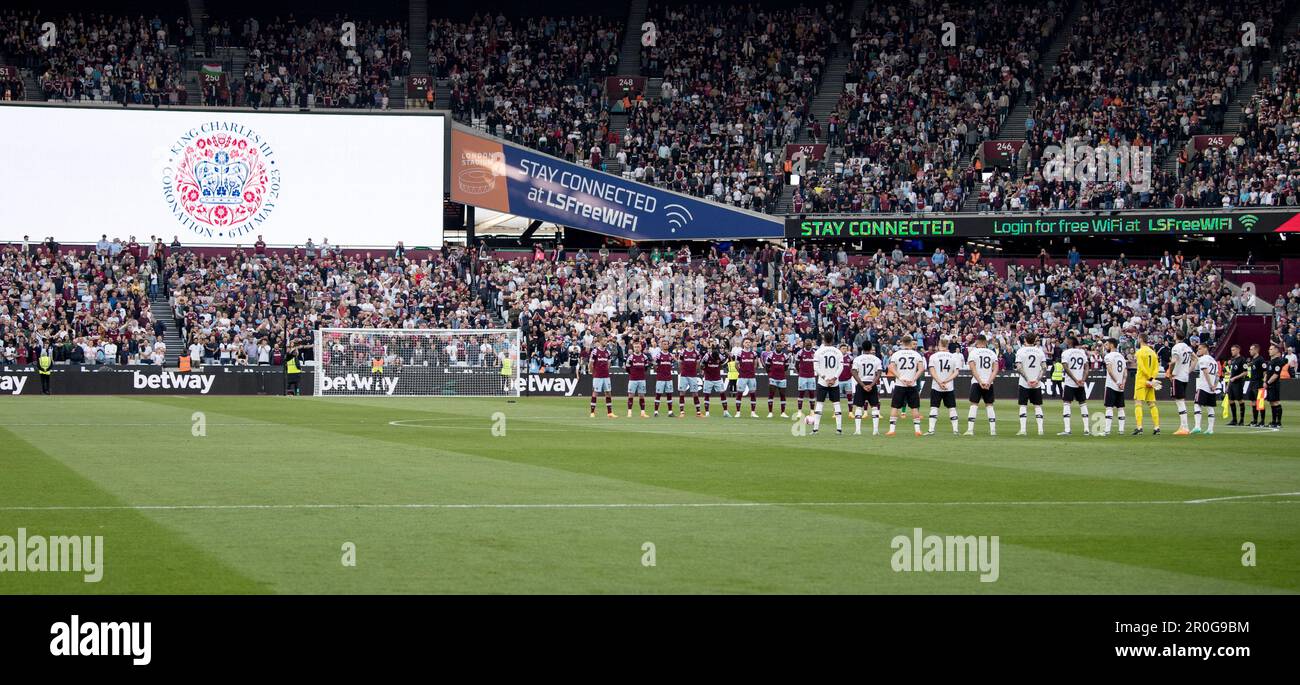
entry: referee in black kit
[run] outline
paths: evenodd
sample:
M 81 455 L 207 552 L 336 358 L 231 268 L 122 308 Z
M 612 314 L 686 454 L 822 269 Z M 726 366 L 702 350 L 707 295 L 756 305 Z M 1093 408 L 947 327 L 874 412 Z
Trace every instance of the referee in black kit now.
M 1284 368 L 1288 365 L 1288 361 L 1282 353 L 1282 347 L 1275 343 L 1270 345 L 1270 357 L 1265 374 L 1265 380 L 1266 400 L 1270 405 L 1272 417 L 1269 427 L 1279 429 L 1282 425 L 1282 415 L 1283 409 L 1280 398 L 1280 384 Z
M 1250 348 L 1251 356 L 1249 363 L 1248 383 L 1246 389 L 1248 400 L 1252 410 L 1252 421 L 1249 425 L 1253 427 L 1261 427 L 1265 425 L 1264 420 L 1265 412 L 1257 407 L 1254 395 L 1263 387 L 1268 361 L 1261 353 L 1260 344 L 1252 344 Z
M 1231 347 L 1231 358 L 1227 361 L 1228 375 L 1227 390 L 1232 419 L 1228 425 L 1233 426 L 1245 426 L 1246 400 L 1246 385 L 1248 373 L 1248 361 L 1241 353 L 1241 346 L 1234 343 Z

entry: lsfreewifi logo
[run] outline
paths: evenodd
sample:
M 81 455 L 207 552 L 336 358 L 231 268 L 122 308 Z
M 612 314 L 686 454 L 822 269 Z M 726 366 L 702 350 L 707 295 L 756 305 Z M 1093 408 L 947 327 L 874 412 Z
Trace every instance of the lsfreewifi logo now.
M 398 383 L 398 378 L 392 377 L 375 377 L 354 373 L 350 373 L 342 376 L 324 376 L 321 380 L 322 391 L 328 391 L 359 393 L 371 393 L 378 391 L 390 396 L 394 394 Z
M 55 622 L 49 629 L 52 636 L 49 649 L 52 656 L 131 656 L 133 665 L 148 665 L 151 661 L 151 622 L 81 622 L 79 615 L 73 614 L 68 622 Z

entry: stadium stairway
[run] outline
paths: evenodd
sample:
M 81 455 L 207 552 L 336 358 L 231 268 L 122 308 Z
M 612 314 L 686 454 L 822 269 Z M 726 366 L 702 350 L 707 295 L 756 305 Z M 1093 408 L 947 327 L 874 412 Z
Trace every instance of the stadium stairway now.
M 38 80 L 30 70 L 19 68 L 19 72 L 23 79 L 25 92 L 24 93 L 24 101 L 40 101 L 44 100 L 43 91 Z M 9 64 L 3 54 L 0 54 L 0 66 L 6 66 Z
M 1276 331 L 1273 315 L 1259 315 L 1239 314 L 1232 319 L 1226 331 L 1221 334 L 1212 353 L 1215 358 L 1224 358 L 1233 344 L 1240 345 L 1243 350 L 1248 350 L 1250 344 L 1272 339 L 1272 331 Z
M 840 43 L 840 49 L 829 59 L 818 91 L 809 106 L 809 112 L 821 125 L 824 132 L 831 115 L 835 112 L 845 89 L 845 79 L 851 54 L 852 45 L 847 38 Z M 781 214 L 793 213 L 793 201 L 794 187 L 787 184 L 782 187 L 780 196 L 777 202 L 776 213 Z M 856 23 L 864 16 L 867 5 L 867 0 L 854 0 L 849 13 L 850 26 Z M 834 164 L 842 158 L 842 148 L 828 148 L 826 154 L 819 166 L 833 169 Z M 800 144 L 822 142 L 813 140 L 806 125 L 799 129 L 794 142 Z M 784 147 L 776 151 L 776 157 L 780 162 L 784 162 Z
M 1274 306 L 1261 297 L 1257 297 L 1255 306 L 1252 313 L 1257 314 L 1272 315 L 1276 312 Z M 1240 285 L 1225 279 L 1222 283 L 1232 292 L 1234 296 L 1240 295 L 1243 289 Z
M 429 21 L 427 0 L 411 0 L 409 4 L 408 25 L 407 35 L 409 48 L 411 52 L 410 74 L 415 75 L 429 75 L 428 53 Z M 390 103 L 396 99 L 393 93 L 390 93 Z M 403 86 L 403 95 L 406 90 Z
M 161 321 L 165 323 L 166 327 L 163 338 L 167 350 L 165 366 L 170 367 L 177 366 L 184 344 L 175 322 L 175 318 L 167 298 L 162 296 L 150 299 L 150 309 L 153 321 Z
M 1282 48 L 1300 29 L 1300 12 L 1295 9 L 1293 5 L 1288 19 L 1273 44 L 1270 55 L 1261 62 L 1259 68 L 1237 90 L 1227 108 L 1219 132 L 1236 136 L 1241 132 L 1244 118 L 1244 111 L 1256 93 L 1261 76 L 1272 74 L 1276 58 L 1280 58 Z M 1175 147 L 1162 163 L 1161 171 L 1172 174 L 1180 172 L 1177 157 L 1178 147 Z
M 620 49 L 618 71 L 619 75 L 641 75 L 641 24 L 646 20 L 648 0 L 632 0 L 629 7 L 624 31 L 624 39 Z M 610 131 L 617 134 L 621 145 L 626 135 L 628 114 L 610 112 L 609 117 Z M 614 159 L 618 149 L 612 145 L 607 147 L 606 158 L 606 171 L 616 175 L 621 175 L 623 171 L 622 165 Z M 658 84 L 662 80 L 657 78 L 651 94 L 651 80 L 647 79 L 646 92 L 642 95 L 648 100 L 658 97 Z
M 194 28 L 194 41 L 192 47 L 192 56 L 206 55 L 205 36 L 206 38 L 206 25 L 205 20 L 207 16 L 204 0 L 188 0 L 188 4 L 191 24 Z
M 628 15 L 625 27 L 624 38 L 620 53 L 619 74 L 641 74 L 640 52 L 641 48 L 641 25 L 645 20 L 647 13 L 648 0 L 632 0 L 628 11 Z
M 1221 132 L 1235 134 L 1240 132 L 1244 116 L 1244 112 L 1257 90 L 1259 80 L 1262 75 L 1271 75 L 1274 67 L 1276 58 L 1280 58 L 1282 46 L 1300 30 L 1300 12 L 1293 9 L 1287 22 L 1280 32 L 1278 39 L 1273 42 L 1271 54 L 1261 62 L 1260 68 L 1240 87 L 1226 110 Z
M 1061 53 L 1068 44 L 1070 35 L 1070 27 L 1075 26 L 1083 14 L 1083 0 L 1073 0 L 1069 10 L 1051 43 L 1040 57 L 1038 64 L 1045 77 L 1050 74 Z M 1024 140 L 1027 133 L 1026 123 L 1030 115 L 1033 102 L 1032 98 L 1021 97 L 1012 107 L 995 136 L 998 140 Z M 979 194 L 976 190 L 967 195 L 961 208 L 962 212 L 978 212 Z M 963 170 L 974 161 L 974 149 L 965 154 L 958 168 Z M 1027 169 L 1028 161 L 1022 154 L 1015 171 L 1018 176 Z

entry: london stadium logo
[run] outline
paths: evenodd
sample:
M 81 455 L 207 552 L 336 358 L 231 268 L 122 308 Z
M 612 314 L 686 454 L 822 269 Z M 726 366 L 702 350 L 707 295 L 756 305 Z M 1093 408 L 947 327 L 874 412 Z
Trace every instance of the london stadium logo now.
M 212 121 L 186 131 L 168 149 L 168 162 L 163 172 L 163 198 L 169 212 L 181 226 L 195 234 L 208 238 L 237 238 L 266 230 L 265 223 L 275 208 L 282 185 L 273 147 L 257 131 L 236 122 Z

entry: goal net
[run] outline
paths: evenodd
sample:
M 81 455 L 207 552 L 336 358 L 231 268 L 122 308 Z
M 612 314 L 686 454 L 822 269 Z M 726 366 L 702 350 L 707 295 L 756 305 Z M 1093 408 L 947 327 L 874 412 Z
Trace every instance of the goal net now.
M 320 396 L 519 396 L 520 334 L 517 330 L 489 329 L 429 330 L 324 328 L 315 332 L 314 351 L 317 364 L 313 380 L 313 395 Z

